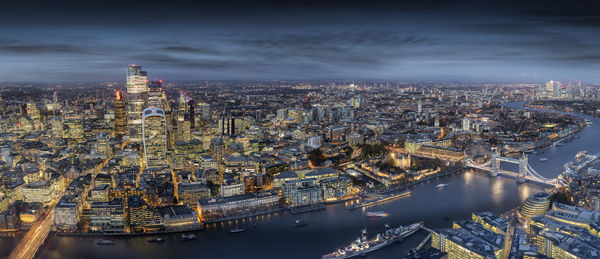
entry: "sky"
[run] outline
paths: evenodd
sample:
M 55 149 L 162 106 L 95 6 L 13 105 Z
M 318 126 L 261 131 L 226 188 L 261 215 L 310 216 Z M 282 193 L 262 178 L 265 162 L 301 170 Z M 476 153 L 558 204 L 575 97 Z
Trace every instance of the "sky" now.
M 579 80 L 591 83 L 600 83 L 600 1 L 457 1 L 453 0 L 383 1 L 267 1 L 202 1 L 198 2 L 170 1 L 106 1 L 100 4 L 89 1 L 23 1 L 4 2 L 0 10 L 0 82 L 7 81 L 19 82 L 124 81 L 127 64 L 142 64 L 150 78 L 170 81 L 191 80 L 347 80 L 453 80 L 497 82 L 540 82 L 552 80 Z

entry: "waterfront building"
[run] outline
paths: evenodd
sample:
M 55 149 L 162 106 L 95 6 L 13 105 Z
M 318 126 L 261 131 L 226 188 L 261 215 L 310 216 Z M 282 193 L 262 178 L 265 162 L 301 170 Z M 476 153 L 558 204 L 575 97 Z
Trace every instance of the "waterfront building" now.
M 262 191 L 248 194 L 226 197 L 219 197 L 211 199 L 206 199 L 198 200 L 198 210 L 202 219 L 207 220 L 245 215 L 271 210 L 279 208 L 279 195 L 273 191 Z
M 201 226 L 197 212 L 192 209 L 189 205 L 177 205 L 173 206 L 158 207 L 158 209 L 161 214 L 163 218 L 163 224 L 166 230 L 171 230 L 189 229 L 198 228 Z
M 123 91 L 117 90 L 115 91 L 114 108 L 114 117 L 115 115 L 114 124 L 114 131 L 116 136 L 121 137 L 127 134 L 127 123 L 126 102 L 125 97 Z
M 308 178 L 306 179 L 287 181 L 282 185 L 282 192 L 283 196 L 287 202 L 293 206 L 309 204 L 318 203 L 323 202 L 323 192 L 319 184 L 317 179 L 313 178 Z
M 539 192 L 529 197 L 524 201 L 519 210 L 518 214 L 520 218 L 526 220 L 532 217 L 542 215 L 549 209 L 550 205 L 550 194 L 543 192 Z
M 126 75 L 127 77 L 127 120 L 129 140 L 138 143 L 142 141 L 142 111 L 147 105 L 147 73 L 142 70 L 142 65 L 129 65 Z
M 154 229 L 161 228 L 158 226 L 162 226 L 162 215 L 153 207 L 149 205 L 138 195 L 131 195 L 127 197 L 127 208 L 128 212 L 127 217 L 127 222 L 132 231 L 142 231 L 146 229 Z
M 95 232 L 122 232 L 124 227 L 125 220 L 124 215 L 124 208 L 123 199 L 119 198 L 115 198 L 109 202 L 92 202 L 90 210 L 90 219 L 89 230 Z
M 42 204 L 40 203 L 27 203 L 27 204 L 26 208 L 20 211 L 19 216 L 22 225 L 25 226 L 29 227 L 41 216 L 42 210 Z
M 144 110 L 143 115 L 142 128 L 143 126 L 143 141 L 144 155 L 147 167 L 155 167 L 164 165 L 166 162 L 166 156 L 167 148 L 166 123 L 164 110 L 152 107 Z
M 63 231 L 75 231 L 77 228 L 77 224 L 79 221 L 79 214 L 78 203 L 70 196 L 63 196 L 58 203 L 55 208 L 55 215 L 54 228 Z
M 0 212 L 0 230 L 15 231 L 19 229 L 19 220 L 17 210 L 15 204 L 11 204 L 5 211 Z
M 456 162 L 457 161 L 461 161 L 465 156 L 464 151 L 460 149 L 449 147 L 438 146 L 430 145 L 421 145 L 414 153 L 419 156 L 426 157 L 434 159 L 436 158 L 442 160 L 452 161 Z
M 340 176 L 338 177 L 321 180 L 320 184 L 323 190 L 323 200 L 328 201 L 336 200 L 341 197 L 347 194 L 351 193 L 353 184 L 351 179 L 347 176 Z

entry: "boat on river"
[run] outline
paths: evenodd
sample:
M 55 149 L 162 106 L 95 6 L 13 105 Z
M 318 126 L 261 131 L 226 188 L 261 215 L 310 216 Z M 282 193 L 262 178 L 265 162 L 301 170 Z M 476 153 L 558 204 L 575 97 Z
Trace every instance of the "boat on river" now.
M 237 227 L 232 229 L 228 232 L 231 234 L 234 234 L 243 232 L 247 229 L 243 228 L 239 228 Z
M 333 252 L 322 256 L 322 259 L 341 259 L 350 258 L 358 256 L 364 256 L 369 253 L 377 250 L 396 242 L 400 241 L 416 232 L 423 226 L 423 222 L 420 222 L 405 226 L 400 226 L 396 228 L 388 228 L 383 232 L 375 234 L 373 237 L 368 237 L 366 229 L 363 229 L 359 237 L 349 244 L 344 246 Z

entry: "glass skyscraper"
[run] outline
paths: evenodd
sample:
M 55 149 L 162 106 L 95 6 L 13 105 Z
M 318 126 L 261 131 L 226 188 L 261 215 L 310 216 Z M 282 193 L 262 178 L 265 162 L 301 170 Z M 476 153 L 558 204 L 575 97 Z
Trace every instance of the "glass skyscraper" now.
M 142 139 L 142 111 L 147 105 L 147 73 L 142 70 L 142 65 L 132 65 L 134 64 L 128 66 L 127 75 L 127 121 L 129 137 L 130 141 L 139 143 Z

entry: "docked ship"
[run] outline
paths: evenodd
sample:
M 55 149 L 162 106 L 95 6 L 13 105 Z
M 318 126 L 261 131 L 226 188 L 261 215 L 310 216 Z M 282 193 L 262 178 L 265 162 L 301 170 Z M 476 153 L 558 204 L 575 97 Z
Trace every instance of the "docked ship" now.
M 368 237 L 366 229 L 363 229 L 360 236 L 356 240 L 334 252 L 322 256 L 323 259 L 341 259 L 350 258 L 358 256 L 363 256 L 369 253 L 389 245 L 397 241 L 400 241 L 416 232 L 423 226 L 423 222 L 419 222 L 411 225 L 396 227 L 398 228 L 389 228 L 385 231 L 377 234 L 371 238 Z

